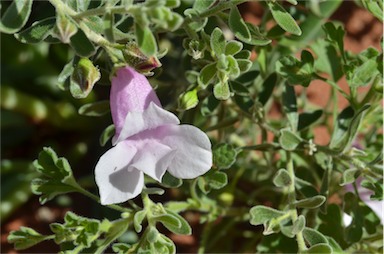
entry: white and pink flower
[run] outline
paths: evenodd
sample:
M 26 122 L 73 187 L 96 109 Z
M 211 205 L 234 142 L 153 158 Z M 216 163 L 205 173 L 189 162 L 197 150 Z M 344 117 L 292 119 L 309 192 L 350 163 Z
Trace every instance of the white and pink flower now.
M 110 99 L 111 112 L 116 131 L 112 141 L 113 147 L 100 157 L 95 169 L 96 182 L 99 188 L 101 203 L 105 205 L 124 202 L 135 197 L 140 194 L 144 186 L 144 173 L 160 182 L 166 170 L 176 178 L 188 179 L 195 178 L 207 172 L 212 167 L 212 154 L 210 141 L 206 134 L 196 127 L 189 125 L 180 125 L 179 119 L 173 114 L 163 109 L 159 100 L 145 76 L 137 72 L 132 68 L 126 67 L 118 70 L 116 75 L 112 80 Z

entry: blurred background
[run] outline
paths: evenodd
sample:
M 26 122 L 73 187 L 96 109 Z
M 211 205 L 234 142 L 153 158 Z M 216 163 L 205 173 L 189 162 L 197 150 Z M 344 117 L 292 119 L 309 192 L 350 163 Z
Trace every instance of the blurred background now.
M 96 85 L 94 91 L 85 99 L 74 99 L 68 91 L 63 91 L 59 88 L 57 78 L 64 66 L 72 57 L 73 53 L 68 45 L 39 43 L 34 45 L 23 44 L 10 35 L 1 34 L 1 206 L 1 239 L 2 253 L 17 253 L 6 239 L 10 231 L 26 225 L 41 233 L 49 233 L 49 223 L 60 221 L 68 210 L 82 215 L 99 218 L 112 212 L 108 209 L 102 209 L 93 201 L 79 194 L 69 194 L 54 199 L 43 206 L 39 204 L 38 197 L 32 194 L 30 188 L 30 181 L 38 175 L 32 164 L 43 147 L 50 146 L 61 156 L 69 160 L 76 178 L 81 185 L 96 193 L 93 175 L 94 167 L 99 157 L 110 146 L 101 147 L 99 141 L 100 135 L 104 129 L 112 123 L 110 114 L 100 117 L 90 117 L 78 115 L 78 109 L 84 104 L 109 98 L 109 86 Z M 380 40 L 382 36 L 382 24 L 366 11 L 351 1 L 345 1 L 331 19 L 342 21 L 346 29 L 345 48 L 355 53 L 359 52 L 370 46 L 380 48 Z M 263 10 L 256 1 L 241 5 L 242 14 L 247 21 L 259 24 Z M 199 235 L 190 236 L 173 239 L 181 252 L 186 251 L 195 252 L 198 241 L 194 238 Z M 46 1 L 36 1 L 27 28 L 34 20 L 34 13 L 43 13 L 48 17 L 54 14 L 54 8 Z M 58 248 L 53 242 L 49 241 L 23 252 L 57 252 Z M 314 89 L 325 86 L 310 86 L 308 93 L 312 101 L 321 105 L 327 103 L 327 98 Z M 326 144 L 330 138 L 320 134 L 323 131 L 319 128 L 316 143 Z M 341 85 L 346 87 L 345 79 Z M 198 227 L 196 220 L 194 227 Z

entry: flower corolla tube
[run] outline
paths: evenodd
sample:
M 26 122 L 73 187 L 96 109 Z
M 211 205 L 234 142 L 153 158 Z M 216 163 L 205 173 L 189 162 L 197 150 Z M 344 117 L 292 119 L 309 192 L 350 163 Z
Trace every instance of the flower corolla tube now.
M 173 114 L 163 109 L 157 96 L 145 76 L 128 67 L 118 69 L 112 80 L 110 99 L 110 105 L 113 122 L 115 126 L 115 134 L 112 140 L 113 147 L 101 156 L 95 168 L 95 179 L 99 189 L 101 204 L 106 205 L 124 202 L 135 197 L 140 194 L 144 186 L 144 173 L 160 183 L 166 170 L 175 177 L 183 179 L 192 179 L 204 174 L 212 167 L 212 153 L 210 141 L 206 134 L 196 127 L 189 125 L 180 124 L 179 119 Z

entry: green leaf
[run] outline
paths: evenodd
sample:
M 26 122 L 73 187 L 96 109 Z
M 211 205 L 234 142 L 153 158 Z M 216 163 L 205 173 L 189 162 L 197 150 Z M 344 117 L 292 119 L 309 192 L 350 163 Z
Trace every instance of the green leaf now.
M 366 9 L 374 15 L 379 21 L 383 22 L 383 4 L 379 2 L 381 1 L 361 0 L 363 1 L 360 1 Z
M 251 52 L 248 50 L 242 50 L 234 56 L 237 59 L 249 59 L 251 55 Z
M 294 203 L 295 206 L 301 208 L 307 208 L 312 209 L 320 207 L 326 200 L 326 197 L 325 197 L 321 195 L 318 195 L 313 197 L 300 200 L 299 200 L 295 202 Z
M 225 50 L 224 54 L 227 55 L 234 55 L 238 53 L 242 50 L 243 46 L 243 44 L 242 43 L 237 41 L 231 40 L 230 42 L 229 40 L 225 46 Z
M 311 228 L 306 227 L 303 231 L 303 235 L 305 240 L 308 242 L 310 246 L 313 246 L 317 244 L 328 244 L 328 242 L 326 238 L 323 234 L 316 230 Z
M 166 210 L 168 214 L 170 214 L 174 216 L 180 221 L 181 225 L 181 227 L 177 230 L 171 231 L 177 234 L 186 235 L 191 235 L 192 231 L 192 230 L 189 224 L 183 217 L 178 214 L 174 212 L 169 210 L 170 209 L 164 209 Z
M 184 93 L 179 96 L 178 104 L 178 109 L 184 111 L 184 110 L 188 110 L 194 108 L 198 105 L 199 101 L 197 94 L 197 90 L 195 87 L 195 89 L 188 91 Z
M 167 253 L 172 254 L 176 253 L 176 247 L 172 240 L 162 234 L 160 234 L 157 242 L 155 242 L 147 254 L 156 253 Z
M 251 66 L 247 64 L 251 61 L 245 60 L 249 62 L 240 62 L 242 61 L 238 60 L 236 60 L 233 56 L 229 55 L 225 57 L 228 64 L 227 68 L 224 71 L 228 76 L 230 79 L 234 79 L 238 77 L 240 74 L 240 67 L 239 69 L 238 61 L 242 64 L 243 64 L 242 68 L 247 68 Z M 223 83 L 226 79 L 221 79 Z M 218 77 L 220 78 L 220 74 Z M 220 70 L 219 66 L 218 69 Z M 224 56 L 223 54 L 222 56 Z M 245 64 L 245 67 L 244 65 Z
M 348 169 L 344 171 L 343 170 L 342 180 L 340 184 L 341 186 L 345 186 L 345 185 L 353 183 L 357 178 L 360 172 L 360 170 L 356 168 L 350 168 L 352 169 Z
M 277 75 L 276 73 L 272 73 L 265 79 L 262 85 L 262 90 L 258 96 L 257 98 L 260 103 L 264 106 L 266 106 L 265 105 L 271 96 L 274 88 L 277 82 Z
M 169 173 L 166 170 L 166 172 L 161 180 L 161 185 L 168 188 L 176 188 L 180 187 L 183 183 L 182 179 L 177 178 L 173 176 Z
M 4 13 L 1 18 L 0 27 L 0 31 L 7 34 L 12 34 L 17 32 L 26 24 L 28 19 L 31 12 L 33 0 L 13 0 L 9 7 L 7 9 Z
M 205 11 L 211 7 L 215 2 L 215 0 L 195 0 L 193 4 L 193 9 L 197 11 L 197 12 L 201 12 Z
M 350 105 L 342 111 L 338 116 L 334 131 L 331 138 L 330 144 L 330 148 L 339 151 L 347 149 L 354 139 L 356 135 L 359 128 L 361 122 L 365 114 L 365 111 L 371 107 L 370 105 L 366 104 L 359 109 L 356 113 Z
M 79 108 L 78 112 L 80 115 L 89 116 L 101 116 L 106 114 L 111 111 L 110 110 L 109 101 L 100 101 L 96 102 L 90 103 L 84 105 Z
M 37 170 L 45 176 L 41 179 L 34 179 L 31 185 L 33 193 L 41 196 L 39 200 L 43 204 L 60 194 L 77 191 L 78 190 L 78 186 L 72 174 L 72 171 L 68 162 L 65 158 L 58 158 L 55 152 L 50 148 L 45 147 L 42 152 L 40 152 L 38 159 L 34 161 L 34 165 Z
M 251 39 L 251 35 L 249 30 L 246 24 L 242 18 L 238 9 L 237 6 L 233 6 L 230 11 L 228 22 L 230 29 L 231 29 L 235 36 L 241 40 L 250 41 Z
M 255 253 L 268 253 L 266 254 L 275 253 L 298 253 L 298 249 L 296 239 L 287 237 L 283 234 L 272 234 L 270 235 L 264 235 L 261 239 L 261 241 L 257 244 L 256 248 Z
M 333 23 L 331 22 L 329 22 L 323 25 L 323 29 L 325 32 L 327 36 L 327 38 L 330 42 L 335 43 L 338 48 L 339 51 L 341 55 L 345 54 L 344 51 L 344 40 L 345 31 L 341 25 L 337 26 Z
M 278 187 L 286 187 L 291 184 L 292 180 L 287 170 L 285 169 L 279 169 L 279 170 L 276 174 L 273 180 L 273 183 Z
M 248 97 L 249 95 L 249 91 L 244 85 L 239 82 L 235 81 L 231 81 L 229 82 L 231 90 L 237 95 L 242 96 Z
M 298 118 L 297 107 L 296 96 L 295 91 L 293 87 L 285 83 L 283 92 L 282 97 L 283 111 L 284 109 L 285 114 L 288 118 L 289 124 L 292 130 L 296 130 L 298 125 Z
M 216 145 L 213 149 L 213 162 L 216 167 L 220 169 L 227 169 L 229 168 L 235 163 L 238 152 L 235 147 L 229 144 L 225 143 L 223 143 Z
M 167 29 L 172 32 L 175 31 L 180 28 L 180 27 L 183 23 L 184 19 L 183 18 L 180 14 L 173 12 L 168 16 L 170 17 L 166 20 L 167 24 Z
M 157 221 L 161 222 L 167 229 L 176 234 L 186 235 L 190 235 L 192 231 L 191 227 L 188 223 L 183 217 L 176 213 L 167 209 L 164 210 L 168 213 L 154 217 Z
M 332 253 L 335 254 L 343 254 L 345 253 L 343 249 L 340 246 L 333 238 L 326 236 L 327 239 L 331 248 L 332 248 Z
M 113 124 L 110 125 L 105 129 L 104 130 L 100 136 L 99 141 L 99 142 L 101 146 L 105 146 L 105 144 L 109 141 L 107 140 L 111 139 L 115 132 L 115 128 Z
M 225 48 L 226 44 L 224 35 L 220 28 L 216 27 L 211 34 L 210 42 L 210 46 L 214 53 L 215 53 L 216 57 L 218 57 L 223 54 L 225 53 Z
M 47 236 L 42 235 L 31 228 L 21 226 L 19 230 L 13 231 L 10 232 L 7 238 L 8 242 L 12 244 L 14 244 L 15 249 L 18 250 L 23 250 L 31 247 L 47 239 Z
M 258 27 L 252 24 L 248 23 L 246 23 L 246 24 L 251 35 L 251 39 L 249 40 L 238 35 L 238 39 L 250 45 L 259 46 L 264 46 L 269 44 L 273 41 L 266 37 L 260 32 Z
M 274 26 L 268 31 L 266 36 L 269 38 L 273 39 L 277 39 L 283 37 L 286 32 L 285 30 L 280 27 L 280 26 L 276 24 L 275 26 Z
M 87 27 L 94 32 L 98 34 L 104 34 L 105 30 L 104 26 L 104 22 L 102 18 L 98 16 L 90 16 L 82 20 Z M 115 30 L 113 31 L 117 31 L 119 30 Z
M 217 108 L 220 103 L 220 101 L 216 99 L 214 95 L 212 94 L 203 100 L 201 108 L 201 113 L 203 116 L 207 116 L 213 114 L 214 110 Z
M 383 199 L 384 192 L 383 191 L 383 186 L 382 182 L 383 178 L 382 178 L 378 181 L 374 178 L 367 178 L 369 179 L 365 179 L 361 182 L 361 186 L 374 192 L 372 193 L 374 194 L 370 195 L 370 200 L 377 200 L 382 201 Z
M 210 192 L 212 188 L 213 189 L 220 189 L 226 186 L 228 182 L 228 178 L 226 174 L 223 172 L 217 171 L 212 172 L 214 173 L 210 172 L 208 173 L 204 176 L 198 178 L 198 185 L 201 191 L 206 194 Z
M 237 64 L 239 69 L 241 73 L 248 71 L 252 66 L 253 62 L 247 59 L 236 59 Z
M 348 83 L 350 87 L 356 87 L 367 86 L 371 81 L 374 78 L 379 74 L 378 65 L 378 64 L 375 59 L 369 59 L 361 64 L 361 65 L 353 69 L 353 73 L 351 75 L 347 75 L 347 77 Z
M 310 113 L 305 112 L 300 114 L 299 113 L 298 126 L 297 130 L 300 131 L 304 130 L 309 127 L 313 124 L 318 120 L 320 119 L 323 113 L 323 110 L 317 110 Z
M 82 30 L 78 30 L 76 34 L 71 37 L 70 38 L 70 43 L 71 47 L 75 50 L 76 54 L 82 57 L 89 57 L 95 54 L 96 50 L 94 46 L 90 40 L 87 37 Z
M 148 227 L 147 231 L 146 240 L 151 244 L 156 243 L 158 239 L 160 234 L 158 230 L 155 227 L 151 226 L 149 227 Z
M 292 228 L 292 232 L 295 236 L 296 235 L 304 230 L 306 222 L 306 220 L 304 216 L 305 215 L 299 215 L 297 219 L 293 224 Z
M 15 35 L 16 38 L 23 43 L 29 43 L 29 44 L 42 42 L 47 36 L 51 34 L 52 30 L 55 26 L 56 20 L 54 17 L 52 17 L 34 23 L 28 28 Z
M 242 96 L 235 94 L 234 97 L 233 97 L 236 103 L 239 107 L 242 110 L 247 113 L 250 113 L 252 108 L 254 105 L 255 104 L 253 100 L 247 96 Z
M 180 0 L 168 0 L 166 1 L 165 2 L 165 7 L 171 8 L 171 9 L 179 7 L 181 3 L 180 4 Z
M 337 148 L 341 149 L 344 144 L 347 137 L 348 130 L 353 118 L 355 113 L 353 108 L 350 105 L 343 110 L 339 113 L 335 127 L 331 138 L 330 145 L 329 145 L 331 149 L 333 149 Z
M 282 77 L 286 78 L 288 82 L 292 85 L 298 84 L 303 86 L 307 88 L 314 77 L 314 69 L 313 67 L 314 63 L 314 59 L 311 53 L 305 50 L 303 50 L 301 54 L 301 61 L 300 61 L 292 56 L 286 56 L 276 62 L 275 66 L 276 70 Z
M 218 82 L 218 83 L 214 85 L 214 89 L 213 92 L 216 99 L 221 100 L 225 100 L 229 99 L 230 95 L 230 92 L 228 83 L 220 82 Z
M 333 252 L 331 246 L 328 244 L 320 243 L 322 244 L 317 244 L 312 246 L 308 249 L 303 252 L 304 253 L 321 254 L 332 254 Z
M 302 34 L 302 32 L 300 28 L 297 24 L 296 22 L 290 14 L 277 2 L 268 1 L 268 6 L 271 12 L 273 17 L 279 26 L 285 30 L 286 31 L 290 33 L 298 36 Z
M 111 223 L 108 221 L 109 226 L 107 231 L 104 230 L 102 231 L 106 231 L 104 240 L 97 246 L 99 246 L 96 251 L 95 254 L 100 254 L 105 253 L 105 251 L 109 246 L 109 245 L 126 232 L 130 223 L 130 219 L 118 219 L 120 220 L 116 220 Z
M 177 213 L 184 211 L 190 207 L 191 205 L 191 203 L 190 202 L 180 201 L 170 201 L 165 204 L 166 208 L 174 212 L 178 212 Z
M 260 205 L 251 208 L 250 212 L 251 218 L 250 223 L 253 225 L 260 225 L 265 223 L 275 218 L 277 218 L 285 214 L 284 212 L 268 207 Z
M 198 78 L 198 82 L 200 86 L 201 86 L 204 88 L 208 86 L 212 81 L 216 75 L 217 70 L 216 69 L 216 63 L 212 63 L 205 66 L 204 67 L 200 72 L 200 74 Z
M 302 141 L 301 137 L 295 134 L 295 133 L 288 129 L 282 129 L 280 132 L 279 142 L 282 148 L 288 151 L 292 151 L 296 149 L 296 148 Z
M 134 216 L 133 224 L 136 232 L 139 233 L 140 233 L 142 229 L 142 225 L 141 225 L 143 221 L 147 214 L 147 212 L 146 210 L 143 210 L 136 212 Z
M 292 238 L 299 233 L 305 228 L 305 225 L 306 221 L 304 216 L 302 215 L 300 215 L 297 219 L 293 224 L 294 225 L 284 225 L 280 224 L 280 228 L 282 233 L 288 237 Z
M 135 23 L 135 31 L 137 42 L 141 50 L 145 55 L 149 57 L 155 55 L 157 52 L 157 45 L 156 40 L 152 32 L 148 26 L 142 26 L 138 23 Z
M 310 46 L 317 57 L 314 66 L 317 71 L 327 73 L 331 75 L 331 79 L 336 82 L 344 75 L 342 68 L 342 65 L 340 55 L 336 50 L 336 47 L 333 46 L 332 43 L 324 39 L 325 40 L 318 40 Z
M 117 253 L 119 254 L 123 254 L 128 253 L 128 252 L 131 248 L 132 247 L 128 244 L 122 243 L 116 243 L 112 245 L 112 250 Z
M 73 71 L 74 71 L 73 60 L 72 60 L 66 64 L 61 72 L 58 77 L 58 87 L 62 90 L 64 91 L 69 89 L 70 82 L 68 81 L 67 83 L 68 78 L 72 75 Z
M 318 228 L 318 231 L 325 235 L 329 243 L 334 249 L 334 245 L 331 241 L 336 242 L 345 248 L 347 246 L 348 246 L 344 238 L 345 235 L 344 228 L 343 216 L 341 211 L 339 205 L 334 204 L 330 204 L 327 208 L 327 214 L 319 213 L 318 217 L 322 221 Z M 341 248 L 336 246 L 335 246 L 335 248 Z M 344 253 L 343 251 L 340 253 Z
M 74 10 L 80 12 L 82 12 L 88 9 L 89 5 L 91 1 L 92 0 L 67 0 L 66 3 L 66 4 Z

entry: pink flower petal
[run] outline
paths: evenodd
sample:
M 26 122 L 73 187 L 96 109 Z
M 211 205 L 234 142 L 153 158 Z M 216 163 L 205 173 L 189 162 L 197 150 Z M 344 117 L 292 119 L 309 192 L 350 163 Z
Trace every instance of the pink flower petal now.
M 151 102 L 145 110 L 141 112 L 137 112 L 133 111 L 128 113 L 125 119 L 123 127 L 120 132 L 118 137 L 115 135 L 112 140 L 112 143 L 115 144 L 128 138 L 129 137 L 139 133 L 146 130 L 154 129 L 160 126 L 170 124 L 175 124 L 175 125 L 179 124 L 179 119 L 173 114 L 163 109 L 155 104 L 156 103 Z
M 192 179 L 204 174 L 212 167 L 212 154 L 210 141 L 206 134 L 196 127 L 189 125 L 168 125 L 161 127 L 165 134 L 161 139 L 162 143 L 170 147 L 176 151 L 173 159 L 169 166 L 168 170 L 173 176 L 184 179 Z
M 169 147 L 160 143 L 155 140 L 144 140 L 146 141 L 140 142 L 140 146 L 137 147 L 138 151 L 134 158 L 132 160 L 130 167 L 133 167 L 143 172 L 161 183 L 161 178 L 162 178 L 169 165 L 172 161 L 175 155 L 175 151 Z M 134 142 L 138 141 L 131 141 Z
M 142 112 L 149 106 L 150 102 L 153 102 L 161 108 L 161 104 L 158 98 L 145 76 L 137 72 L 132 67 L 125 67 L 117 70 L 117 75 L 113 77 L 110 95 L 110 104 L 112 116 L 117 136 L 123 127 L 126 117 L 129 112 Z
M 134 168 L 127 167 L 137 152 L 137 149 L 126 142 L 121 142 L 106 152 L 99 160 L 95 169 L 95 176 L 96 182 L 99 188 L 100 198 L 101 204 L 106 205 L 111 204 L 120 203 L 133 198 L 140 194 L 144 185 L 144 176 L 142 172 Z

